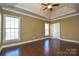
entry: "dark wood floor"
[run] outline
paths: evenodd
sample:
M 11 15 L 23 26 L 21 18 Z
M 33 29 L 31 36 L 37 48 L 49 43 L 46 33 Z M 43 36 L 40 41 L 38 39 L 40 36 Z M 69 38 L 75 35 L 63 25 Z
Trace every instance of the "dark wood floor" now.
M 5 48 L 1 51 L 0 55 L 3 56 L 79 56 L 79 44 L 75 43 L 74 43 L 63 41 L 56 39 L 44 39 L 46 40 L 42 40 L 30 43 L 17 46 L 13 47 Z

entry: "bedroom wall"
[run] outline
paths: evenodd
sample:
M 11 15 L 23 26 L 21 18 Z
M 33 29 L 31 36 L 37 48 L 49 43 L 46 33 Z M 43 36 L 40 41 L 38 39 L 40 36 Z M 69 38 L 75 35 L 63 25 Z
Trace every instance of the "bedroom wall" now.
M 30 17 L 16 13 L 4 10 L 3 13 L 6 14 L 10 15 L 19 16 L 21 17 L 21 41 L 26 41 L 36 39 L 45 37 L 44 36 L 44 25 L 45 21 L 38 19 Z
M 51 24 L 58 22 L 60 22 L 60 32 L 61 38 L 66 39 L 79 41 L 79 16 L 72 16 L 74 17 L 69 17 L 67 18 L 54 21 L 51 22 Z

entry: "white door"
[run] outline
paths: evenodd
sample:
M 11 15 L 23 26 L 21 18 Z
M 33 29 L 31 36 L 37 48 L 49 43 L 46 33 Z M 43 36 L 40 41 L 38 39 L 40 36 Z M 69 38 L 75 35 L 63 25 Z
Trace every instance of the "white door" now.
M 50 29 L 50 33 L 51 37 L 60 39 L 60 23 L 53 23 L 55 24 L 51 24 Z

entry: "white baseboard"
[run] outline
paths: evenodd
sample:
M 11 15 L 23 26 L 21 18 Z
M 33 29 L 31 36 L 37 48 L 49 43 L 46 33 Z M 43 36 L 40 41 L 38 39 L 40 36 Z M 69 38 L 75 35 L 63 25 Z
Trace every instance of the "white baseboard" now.
M 0 49 L 0 53 L 2 49 L 5 48 L 15 46 L 24 44 L 33 42 L 46 39 L 47 38 L 54 38 L 52 37 L 45 37 L 43 38 L 35 39 L 27 41 L 20 42 L 11 44 L 6 45 L 2 45 Z M 75 43 L 79 43 L 79 41 L 71 40 L 67 39 L 63 39 L 61 38 L 60 40 L 71 42 Z
M 46 38 L 50 38 L 49 37 L 45 37 L 43 38 L 35 39 L 27 41 L 20 42 L 11 44 L 6 45 L 2 45 L 2 48 L 5 48 L 14 46 L 23 44 L 33 42 L 40 40 L 42 40 Z
M 58 38 L 58 39 L 69 42 L 78 43 L 79 43 L 79 41 L 78 41 L 67 39 Z M 51 37 L 49 38 L 53 38 L 55 37 Z
M 59 38 L 58 39 L 69 42 L 78 43 L 79 43 L 79 41 L 67 39 Z M 53 38 L 55 37 L 51 37 L 49 38 Z
M 69 42 L 78 43 L 79 43 L 79 41 L 72 40 L 68 39 L 62 39 L 61 37 L 61 40 Z

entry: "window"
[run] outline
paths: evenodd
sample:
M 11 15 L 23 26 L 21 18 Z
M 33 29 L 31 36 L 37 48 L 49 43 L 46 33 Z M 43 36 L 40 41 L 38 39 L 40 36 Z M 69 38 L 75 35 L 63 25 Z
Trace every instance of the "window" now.
M 15 40 L 20 39 L 20 18 L 18 17 L 5 15 L 4 18 L 4 36 L 5 34 L 4 39 L 7 40 Z
M 49 23 L 45 23 L 45 36 L 48 36 L 49 34 Z

